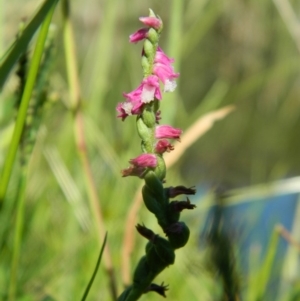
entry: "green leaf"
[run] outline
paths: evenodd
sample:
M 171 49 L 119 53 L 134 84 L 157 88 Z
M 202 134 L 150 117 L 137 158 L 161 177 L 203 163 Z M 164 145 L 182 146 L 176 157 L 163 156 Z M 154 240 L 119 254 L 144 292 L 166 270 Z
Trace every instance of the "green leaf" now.
M 6 194 L 6 193 L 14 162 L 19 144 L 25 122 L 26 117 L 30 99 L 33 91 L 41 60 L 48 31 L 52 18 L 55 8 L 56 1 L 54 1 L 52 6 L 49 8 L 51 8 L 46 15 L 42 25 L 38 36 L 33 54 L 28 73 L 28 75 L 20 103 L 20 104 L 12 138 L 8 152 L 5 161 L 3 169 L 1 176 L 0 187 L 0 210 Z M 0 67 L 0 77 L 2 72 Z
M 44 20 L 50 10 L 59 0 L 46 0 L 32 19 L 23 30 L 21 35 L 15 40 L 8 50 L 0 60 L 1 65 L 0 66 L 0 91 L 1 91 L 6 80 L 10 72 L 20 56 L 24 51 L 35 33 L 41 24 Z

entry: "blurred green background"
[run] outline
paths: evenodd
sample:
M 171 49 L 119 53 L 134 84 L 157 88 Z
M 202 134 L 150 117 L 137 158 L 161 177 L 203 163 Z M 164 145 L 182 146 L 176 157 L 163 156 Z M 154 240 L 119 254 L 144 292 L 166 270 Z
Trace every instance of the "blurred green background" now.
M 129 92 L 139 85 L 142 75 L 140 63 L 141 44 L 131 45 L 128 41 L 129 35 L 141 27 L 137 17 L 147 15 L 150 7 L 165 21 L 160 45 L 169 56 L 175 58 L 175 69 L 180 75 L 176 92 L 165 96 L 162 102 L 162 121 L 185 130 L 204 114 L 228 105 L 235 105 L 235 111 L 216 123 L 208 132 L 191 146 L 167 172 L 167 185 L 192 185 L 210 187 L 220 184 L 232 189 L 300 175 L 300 142 L 299 138 L 300 118 L 300 46 L 300 35 L 290 33 L 300 31 L 300 2 L 281 0 L 186 0 L 144 1 L 90 0 L 82 1 L 74 0 L 70 3 L 76 46 L 76 56 L 83 102 L 82 107 L 88 155 L 101 206 L 116 275 L 118 292 L 122 291 L 122 251 L 125 225 L 135 194 L 141 183 L 137 178 L 121 178 L 120 170 L 128 166 L 128 160 L 140 154 L 140 142 L 135 130 L 134 117 L 123 122 L 116 118 L 115 105 L 123 100 L 122 93 Z M 92 272 L 100 249 L 99 234 L 93 227 L 93 215 L 89 206 L 84 173 L 77 150 L 74 135 L 74 121 L 69 108 L 69 92 L 64 51 L 62 8 L 59 2 L 52 23 L 51 31 L 54 38 L 54 57 L 51 62 L 47 104 L 30 161 L 26 192 L 23 234 L 15 300 L 79 300 Z M 221 286 L 216 286 L 215 278 L 206 267 L 206 250 L 198 250 L 198 237 L 205 221 L 206 213 L 211 204 L 211 194 L 209 190 L 194 200 L 200 203 L 198 211 L 183 213 L 182 217 L 191 227 L 191 239 L 187 247 L 178 251 L 175 264 L 161 274 L 158 280 L 170 284 L 169 300 L 219 300 Z M 20 178 L 20 167 L 16 162 L 1 215 L 0 284 L 0 298 L 6 301 L 16 216 L 15 206 Z M 34 0 L 0 0 L 0 55 L 4 54 L 17 35 L 21 21 L 29 20 L 42 2 Z M 12 72 L 0 96 L 0 169 L 4 165 L 15 118 L 15 102 L 18 79 Z M 89 296 L 89 300 L 109 300 L 108 281 L 102 265 Z M 142 206 L 135 220 L 159 231 L 152 216 Z M 143 252 L 145 242 L 139 236 L 134 245 L 131 271 Z M 249 290 L 248 277 L 241 274 L 242 292 Z M 158 296 L 147 294 L 142 300 L 157 300 Z M 290 7 L 295 15 L 285 15 Z M 31 45 L 28 49 L 29 57 L 33 50 Z M 133 223 L 132 236 L 136 236 Z

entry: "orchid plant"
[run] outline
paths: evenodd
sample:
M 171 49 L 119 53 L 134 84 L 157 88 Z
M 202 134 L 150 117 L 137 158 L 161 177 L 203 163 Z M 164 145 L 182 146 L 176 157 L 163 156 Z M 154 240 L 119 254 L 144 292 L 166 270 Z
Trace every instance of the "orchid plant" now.
M 118 299 L 120 301 L 137 301 L 142 294 L 152 291 L 164 296 L 167 288 L 164 284 L 158 285 L 153 282 L 154 278 L 168 266 L 175 262 L 175 250 L 182 247 L 187 243 L 190 233 L 189 229 L 184 222 L 179 221 L 181 211 L 185 209 L 192 209 L 196 207 L 188 199 L 181 201 L 170 201 L 170 199 L 182 194 L 190 195 L 196 192 L 194 187 L 187 188 L 183 186 L 169 187 L 165 188 L 163 184 L 166 176 L 166 166 L 162 155 L 173 150 L 174 146 L 170 143 L 170 139 L 180 140 L 181 130 L 168 125 L 158 125 L 162 115 L 159 109 L 162 98 L 161 84 L 164 92 L 171 92 L 175 90 L 179 73 L 174 72 L 172 64 L 174 60 L 168 57 L 158 45 L 159 38 L 163 28 L 162 20 L 151 9 L 149 16 L 138 18 L 146 27 L 139 30 L 130 36 L 130 43 L 144 41 L 142 53 L 142 66 L 144 77 L 140 85 L 132 92 L 123 94 L 127 101 L 117 104 L 118 117 L 124 121 L 128 116 L 136 115 L 137 131 L 141 140 L 142 154 L 129 161 L 130 166 L 122 171 L 122 176 L 137 176 L 145 181 L 142 191 L 144 203 L 148 210 L 154 214 L 167 239 L 156 234 L 151 230 L 140 224 L 136 226 L 137 231 L 148 240 L 145 250 L 145 254 L 140 260 L 134 272 L 132 285 L 125 289 Z

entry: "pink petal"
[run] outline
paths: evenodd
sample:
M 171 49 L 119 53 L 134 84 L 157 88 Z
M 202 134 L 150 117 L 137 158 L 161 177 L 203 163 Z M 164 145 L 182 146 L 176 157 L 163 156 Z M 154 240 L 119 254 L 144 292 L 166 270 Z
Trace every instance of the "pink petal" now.
M 182 134 L 182 130 L 180 129 L 174 128 L 168 125 L 161 125 L 156 127 L 155 135 L 156 139 L 173 139 L 180 140 L 180 135 Z
M 132 176 L 136 176 L 140 178 L 143 178 L 143 176 L 146 170 L 146 168 L 140 167 L 132 166 L 130 167 L 125 169 L 121 171 L 123 177 Z
M 167 80 L 171 81 L 176 78 L 179 77 L 179 73 L 175 73 L 172 66 L 170 65 L 165 65 L 160 63 L 156 63 L 153 70 L 155 75 L 165 84 Z
M 129 115 L 123 107 L 123 103 L 118 103 L 117 108 L 116 106 L 116 110 L 120 113 L 116 116 L 119 118 L 123 118 L 122 119 L 123 122 L 128 115 Z
M 159 19 L 155 17 L 140 17 L 139 20 L 145 25 L 153 28 L 158 29 L 162 26 L 162 21 Z
M 174 146 L 170 144 L 168 140 L 162 139 L 164 140 L 160 140 L 156 143 L 155 150 L 157 153 L 162 154 L 165 152 L 169 152 L 173 150 L 174 150 Z
M 164 64 L 170 64 L 174 63 L 174 59 L 168 57 L 159 46 L 157 49 L 157 51 L 155 57 L 154 63 L 158 62 Z
M 140 167 L 148 167 L 152 168 L 156 167 L 157 163 L 157 159 L 155 155 L 154 154 L 150 154 L 146 153 L 148 154 L 142 154 L 135 158 L 130 160 L 129 163 L 130 163 L 135 166 Z
M 143 28 L 141 29 L 140 29 L 134 33 L 129 36 L 129 41 L 132 43 L 136 43 L 146 38 L 147 38 L 149 29 L 147 28 Z
M 142 102 L 148 102 L 155 99 L 154 98 L 161 100 L 162 96 L 161 94 L 159 81 L 158 77 L 154 75 L 150 75 L 142 81 L 143 87 L 142 98 Z

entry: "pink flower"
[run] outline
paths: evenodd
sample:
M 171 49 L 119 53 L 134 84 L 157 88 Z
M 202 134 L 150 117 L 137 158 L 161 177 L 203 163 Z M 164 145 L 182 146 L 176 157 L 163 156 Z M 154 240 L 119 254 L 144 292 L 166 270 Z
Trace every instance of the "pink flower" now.
M 136 115 L 140 114 L 142 111 L 142 109 L 143 103 L 136 101 L 125 101 L 127 102 L 119 103 L 118 104 L 116 108 L 116 110 L 120 113 L 116 116 L 123 119 L 121 120 L 124 121 L 127 116 Z
M 150 75 L 142 81 L 143 88 L 142 91 L 141 99 L 143 103 L 148 103 L 156 98 L 156 99 L 161 100 L 162 97 L 160 89 L 159 81 L 158 77 L 154 76 L 155 75 Z
M 126 110 L 126 105 L 125 107 L 124 103 L 118 103 L 116 109 L 119 114 L 117 116 L 118 118 L 122 118 L 122 121 L 126 120 L 125 119 L 129 114 L 128 115 L 128 110 Z M 129 110 L 130 112 L 131 114 L 131 109 Z
M 160 29 L 162 26 L 162 21 L 159 19 L 155 17 L 140 17 L 139 20 L 145 25 L 156 29 Z
M 172 92 L 176 89 L 176 84 L 175 80 L 178 76 L 179 78 L 179 73 L 175 73 L 172 65 L 171 65 L 174 61 L 174 59 L 169 58 L 162 50 L 159 46 L 158 48 L 155 56 L 153 72 L 162 82 L 165 85 L 164 90 L 166 92 Z
M 156 127 L 155 135 L 156 139 L 173 139 L 180 140 L 180 136 L 182 132 L 182 130 L 180 129 L 174 128 L 168 125 L 161 125 Z
M 153 168 L 157 166 L 157 159 L 155 155 L 146 153 L 147 154 L 142 154 L 135 158 L 130 160 L 129 163 L 133 166 L 128 167 L 128 168 L 121 171 L 123 177 L 132 176 L 137 176 L 142 179 L 144 175 L 147 170 L 147 168 Z
M 143 154 L 142 154 L 135 158 L 130 160 L 129 163 L 136 167 L 137 167 L 148 168 L 146 167 L 152 168 L 156 167 L 157 163 L 157 159 L 155 155 L 154 154 L 150 154 L 147 153 Z
M 157 77 L 153 75 L 150 75 L 142 81 L 138 88 L 131 92 L 127 94 L 123 93 L 123 95 L 128 101 L 135 102 L 148 103 L 156 98 L 160 100 L 162 98 L 159 83 L 159 81 Z
M 166 65 L 161 63 L 155 63 L 154 65 L 153 72 L 162 82 L 165 85 L 164 90 L 166 92 L 173 92 L 175 89 L 177 85 L 176 86 L 175 78 L 179 77 L 179 73 L 175 73 L 173 68 L 170 64 Z
M 140 167 L 132 166 L 130 167 L 125 169 L 121 171 L 123 177 L 132 176 L 136 176 L 140 178 L 143 178 L 144 174 L 145 174 L 146 168 Z
M 174 63 L 174 59 L 173 58 L 169 58 L 158 45 L 157 51 L 156 53 L 154 62 L 156 63 L 160 63 L 165 64 L 165 65 Z
M 129 41 L 132 43 L 136 43 L 142 40 L 147 38 L 148 37 L 148 33 L 149 29 L 147 28 L 142 28 L 140 29 L 134 33 L 129 36 Z
M 116 110 L 120 113 L 116 116 L 124 120 L 127 116 L 132 115 L 137 115 L 141 114 L 144 104 L 152 101 L 156 99 L 160 100 L 162 98 L 160 88 L 159 81 L 158 77 L 154 76 L 155 75 L 150 75 L 142 81 L 138 88 L 129 93 L 123 93 L 123 95 L 126 99 L 126 101 L 118 104 Z
M 148 34 L 149 28 L 141 28 L 129 36 L 129 41 L 132 43 L 136 43 L 144 39 L 148 38 Z M 142 17 L 138 19 L 145 25 L 153 28 L 158 29 L 162 26 L 162 22 L 160 19 L 153 17 Z
M 170 144 L 168 140 L 164 139 L 162 140 L 160 140 L 156 143 L 155 150 L 157 153 L 162 154 L 165 152 L 169 152 L 173 150 L 174 150 L 174 146 Z

